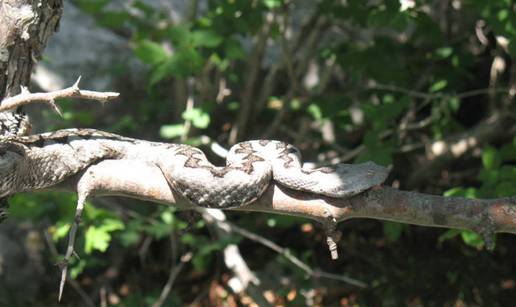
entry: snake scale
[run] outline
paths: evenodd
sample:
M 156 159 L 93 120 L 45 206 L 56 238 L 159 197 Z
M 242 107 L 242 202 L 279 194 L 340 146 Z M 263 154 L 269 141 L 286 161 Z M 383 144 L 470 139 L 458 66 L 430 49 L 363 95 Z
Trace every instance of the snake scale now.
M 116 159 L 134 159 L 148 162 L 157 166 L 161 169 L 172 189 L 184 196 L 197 206 L 213 208 L 231 208 L 243 206 L 259 198 L 272 181 L 287 188 L 329 197 L 350 197 L 382 183 L 387 178 L 387 169 L 372 162 L 358 164 L 342 164 L 310 170 L 302 167 L 300 151 L 290 144 L 279 141 L 259 140 L 239 143 L 230 148 L 225 166 L 216 166 L 211 163 L 200 149 L 189 145 L 143 141 L 92 129 L 66 129 L 37 135 L 12 137 L 0 139 L 0 199 L 20 192 L 48 188 L 74 175 L 103 160 Z

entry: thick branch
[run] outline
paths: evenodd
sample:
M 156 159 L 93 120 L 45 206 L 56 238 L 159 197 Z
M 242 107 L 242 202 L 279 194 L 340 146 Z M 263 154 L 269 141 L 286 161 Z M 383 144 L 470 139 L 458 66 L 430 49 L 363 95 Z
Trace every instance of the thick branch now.
M 446 197 L 398 190 L 388 187 L 376 187 L 349 199 L 337 199 L 318 196 L 291 190 L 272 184 L 256 202 L 234 210 L 267 212 L 305 217 L 324 223 L 333 218 L 340 222 L 352 218 L 368 218 L 435 227 L 470 229 L 481 233 L 486 237 L 495 232 L 516 233 L 516 200 L 507 198 L 486 200 L 479 200 L 456 197 Z M 118 195 L 137 198 L 174 206 L 183 209 L 191 209 L 195 207 L 183 197 L 170 189 L 159 168 L 151 164 L 135 160 L 106 160 L 89 168 L 86 172 L 67 181 L 56 188 L 76 191 L 78 186 L 90 196 Z

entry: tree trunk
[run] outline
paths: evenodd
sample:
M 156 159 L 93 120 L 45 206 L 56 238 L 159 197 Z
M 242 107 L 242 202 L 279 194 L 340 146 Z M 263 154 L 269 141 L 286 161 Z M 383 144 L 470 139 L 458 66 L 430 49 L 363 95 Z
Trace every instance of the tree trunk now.
M 56 31 L 62 14 L 63 4 L 62 0 L 5 0 L 0 3 L 0 95 L 1 98 L 12 96 L 18 94 L 21 86 L 28 86 L 32 69 L 34 65 L 41 57 L 43 50 L 52 34 Z
M 51 35 L 57 30 L 63 9 L 63 0 L 0 0 L 0 106 L 3 99 L 18 94 L 21 90 L 21 86 L 28 87 L 32 70 L 36 62 L 40 60 L 44 49 Z M 7 202 L 0 198 L 0 221 L 7 217 Z M 13 118 L 12 113 L 17 111 L 13 110 L 0 113 L 0 128 L 6 127 L 1 120 Z

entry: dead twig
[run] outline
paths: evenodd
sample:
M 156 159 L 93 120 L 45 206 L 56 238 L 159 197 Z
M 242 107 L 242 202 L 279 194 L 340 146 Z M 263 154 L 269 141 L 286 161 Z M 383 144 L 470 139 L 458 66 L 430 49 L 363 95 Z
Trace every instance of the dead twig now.
M 276 22 L 277 15 L 276 13 L 272 13 L 267 16 L 254 48 L 254 51 L 247 65 L 249 73 L 248 72 L 243 92 L 241 96 L 241 105 L 238 117 L 229 134 L 229 144 L 234 144 L 245 134 L 245 130 L 249 123 L 249 119 L 253 110 L 253 99 L 256 93 L 255 88 L 258 78 L 267 45 L 267 41 L 271 33 L 273 24 Z
M 72 279 L 69 282 L 79 295 L 84 301 L 84 303 L 88 306 L 93 307 L 96 305 L 93 301 L 88 295 L 81 287 L 78 282 Z M 56 259 L 59 255 L 56 246 L 51 237 L 48 231 L 44 231 L 44 237 L 51 254 Z
M 445 97 L 455 97 L 459 99 L 469 98 L 470 97 L 487 94 L 493 93 L 511 93 L 512 90 L 508 88 L 484 88 L 467 91 L 454 94 L 452 93 L 431 93 L 416 91 L 394 85 L 386 84 L 375 84 L 366 88 L 368 90 L 384 90 L 399 93 L 418 98 L 429 99 L 435 99 Z
M 174 263 L 171 268 L 168 279 L 166 283 L 161 292 L 160 296 L 156 302 L 151 307 L 161 307 L 164 303 L 169 294 L 172 289 L 175 280 L 183 268 L 186 263 L 192 259 L 192 252 L 188 252 L 180 257 L 179 263 Z
M 0 104 L 0 112 L 13 109 L 25 105 L 37 103 L 43 103 L 48 105 L 61 116 L 62 114 L 59 108 L 55 103 L 56 99 L 67 98 L 78 98 L 92 100 L 96 100 L 102 103 L 105 103 L 118 97 L 120 93 L 112 92 L 100 92 L 85 90 L 80 90 L 79 85 L 81 78 L 80 76 L 73 85 L 65 89 L 44 93 L 30 93 L 26 87 L 22 87 L 22 90 L 20 94 L 4 99 Z
M 62 294 L 68 273 L 68 266 L 70 259 L 72 255 L 77 255 L 74 250 L 74 246 L 76 235 L 77 230 L 80 224 L 85 203 L 87 195 L 79 193 L 79 195 L 76 208 L 75 217 L 70 230 L 66 253 L 62 261 L 58 264 L 61 269 L 61 278 L 60 282 L 59 291 L 58 301 L 61 301 Z
M 290 253 L 287 249 L 280 246 L 272 241 L 265 238 L 255 233 L 253 233 L 234 224 L 225 220 L 221 220 L 214 217 L 217 226 L 228 232 L 233 232 L 253 241 L 257 242 L 267 247 L 281 255 L 291 262 L 293 264 L 305 272 L 310 277 L 318 278 L 322 277 L 342 281 L 355 286 L 363 288 L 369 287 L 366 283 L 360 281 L 346 276 L 324 272 L 317 269 L 315 270 L 310 267 L 298 258 Z

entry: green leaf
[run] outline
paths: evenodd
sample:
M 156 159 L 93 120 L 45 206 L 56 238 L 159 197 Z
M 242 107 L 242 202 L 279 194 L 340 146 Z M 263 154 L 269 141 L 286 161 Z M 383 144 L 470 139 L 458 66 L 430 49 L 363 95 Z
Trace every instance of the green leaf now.
M 189 29 L 189 25 L 185 24 L 181 24 L 173 27 L 168 31 L 168 35 L 172 41 L 174 45 L 174 47 L 179 48 L 187 47 L 191 39 L 190 34 L 191 36 L 191 33 Z
M 450 229 L 446 231 L 441 235 L 439 236 L 438 240 L 439 244 L 442 244 L 444 241 L 449 240 L 457 236 L 461 233 L 461 230 L 457 229 Z
M 217 47 L 222 43 L 223 39 L 224 38 L 215 32 L 208 30 L 198 30 L 200 31 L 195 31 L 191 33 L 191 37 L 193 45 L 195 46 L 213 48 Z
M 139 231 L 131 230 L 127 230 L 120 234 L 118 237 L 123 246 L 126 247 L 135 246 L 140 240 L 141 236 L 141 232 Z
M 268 8 L 271 9 L 278 7 L 282 5 L 282 0 L 263 0 L 264 5 Z
M 495 185 L 499 180 L 499 169 L 485 169 L 485 168 L 480 170 L 478 177 L 481 180 L 483 185 Z
M 391 222 L 385 221 L 387 222 L 383 222 L 383 229 L 384 233 L 389 240 L 392 241 L 397 241 L 400 237 L 404 228 L 404 225 L 399 223 Z
M 121 230 L 125 228 L 125 226 L 123 222 L 121 220 L 113 218 L 106 218 L 108 219 L 104 219 L 102 224 L 101 227 L 104 231 L 111 232 L 118 230 Z
M 468 188 L 457 187 L 444 191 L 443 196 L 449 197 L 454 196 L 460 196 L 468 198 L 477 198 L 477 189 L 473 188 Z
M 115 28 L 121 28 L 131 17 L 131 15 L 124 11 L 110 11 L 108 12 L 104 12 L 98 19 L 99 24 L 104 27 L 117 29 Z
M 172 59 L 173 58 L 169 57 L 164 62 L 159 65 L 156 66 L 152 71 L 150 75 L 149 82 L 149 84 L 151 87 L 155 85 L 159 82 L 173 75 L 172 70 Z
M 76 263 L 78 264 L 73 265 L 70 270 L 70 275 L 72 279 L 76 279 L 80 273 L 82 273 L 86 267 L 87 261 L 83 259 L 80 260 Z
M 90 255 L 94 250 L 98 250 L 102 252 L 106 251 L 109 245 L 111 239 L 111 235 L 106 231 L 101 228 L 94 226 L 90 226 L 87 230 L 85 236 L 85 252 Z
M 430 88 L 430 92 L 437 92 L 443 89 L 447 86 L 448 83 L 447 80 L 442 79 L 434 83 Z
M 166 139 L 170 139 L 182 136 L 186 131 L 183 125 L 184 124 L 174 124 L 172 125 L 165 125 L 160 128 L 160 135 L 161 137 Z
M 461 232 L 461 236 L 464 242 L 468 245 L 476 248 L 480 248 L 484 246 L 484 242 L 481 236 L 473 231 L 465 230 Z
M 136 47 L 134 50 L 135 55 L 143 62 L 147 64 L 154 65 L 165 61 L 168 56 L 166 52 L 163 47 L 159 44 L 155 42 L 148 40 L 142 40 L 137 43 Z
M 510 13 L 509 14 L 509 10 L 505 9 L 500 9 L 502 10 L 498 11 L 497 17 L 499 21 L 504 21 L 508 18 Z
M 108 219 L 103 220 L 101 225 L 99 226 L 92 225 L 87 229 L 85 237 L 85 253 L 90 254 L 95 250 L 105 252 L 109 246 L 111 239 L 111 232 L 123 229 L 124 225 L 120 220 L 116 219 L 112 219 L 108 218 Z
M 228 110 L 233 111 L 235 111 L 239 109 L 240 107 L 240 103 L 236 101 L 232 101 L 234 102 L 229 102 L 227 105 Z
M 486 170 L 494 170 L 499 169 L 499 168 L 501 164 L 501 158 L 498 152 L 495 148 L 491 147 L 488 147 L 483 150 L 482 155 L 482 161 L 483 165 Z
M 450 56 L 453 52 L 453 49 L 450 47 L 444 47 L 437 49 L 435 52 L 438 56 L 442 58 L 446 58 Z
M 59 222 L 52 233 L 52 239 L 55 241 L 57 241 L 67 235 L 70 228 L 70 224 L 68 223 Z
M 143 226 L 143 230 L 147 233 L 151 235 L 156 239 L 160 239 L 168 235 L 173 229 L 172 225 L 159 221 L 154 221 L 149 225 L 147 225 Z
M 309 105 L 307 110 L 310 115 L 312 115 L 313 118 L 318 121 L 322 120 L 322 112 L 320 108 L 317 104 L 313 103 Z
M 457 98 L 459 97 L 452 96 L 454 97 L 450 97 L 448 101 L 451 109 L 453 112 L 457 112 L 459 110 L 461 103 L 460 99 Z
M 182 117 L 184 120 L 188 120 L 192 122 L 193 126 L 200 129 L 204 129 L 207 128 L 210 122 L 210 118 L 209 114 L 203 111 L 202 109 L 198 108 L 193 108 L 184 112 L 183 111 Z
M 169 225 L 173 225 L 175 221 L 175 217 L 171 211 L 165 211 L 161 213 L 161 216 L 160 216 L 164 223 L 165 223 Z
M 179 49 L 164 61 L 155 67 L 150 76 L 149 84 L 152 86 L 168 77 L 173 76 L 181 78 L 184 78 L 198 72 L 202 68 L 204 60 L 198 52 L 192 48 L 182 48 L 184 49 Z

